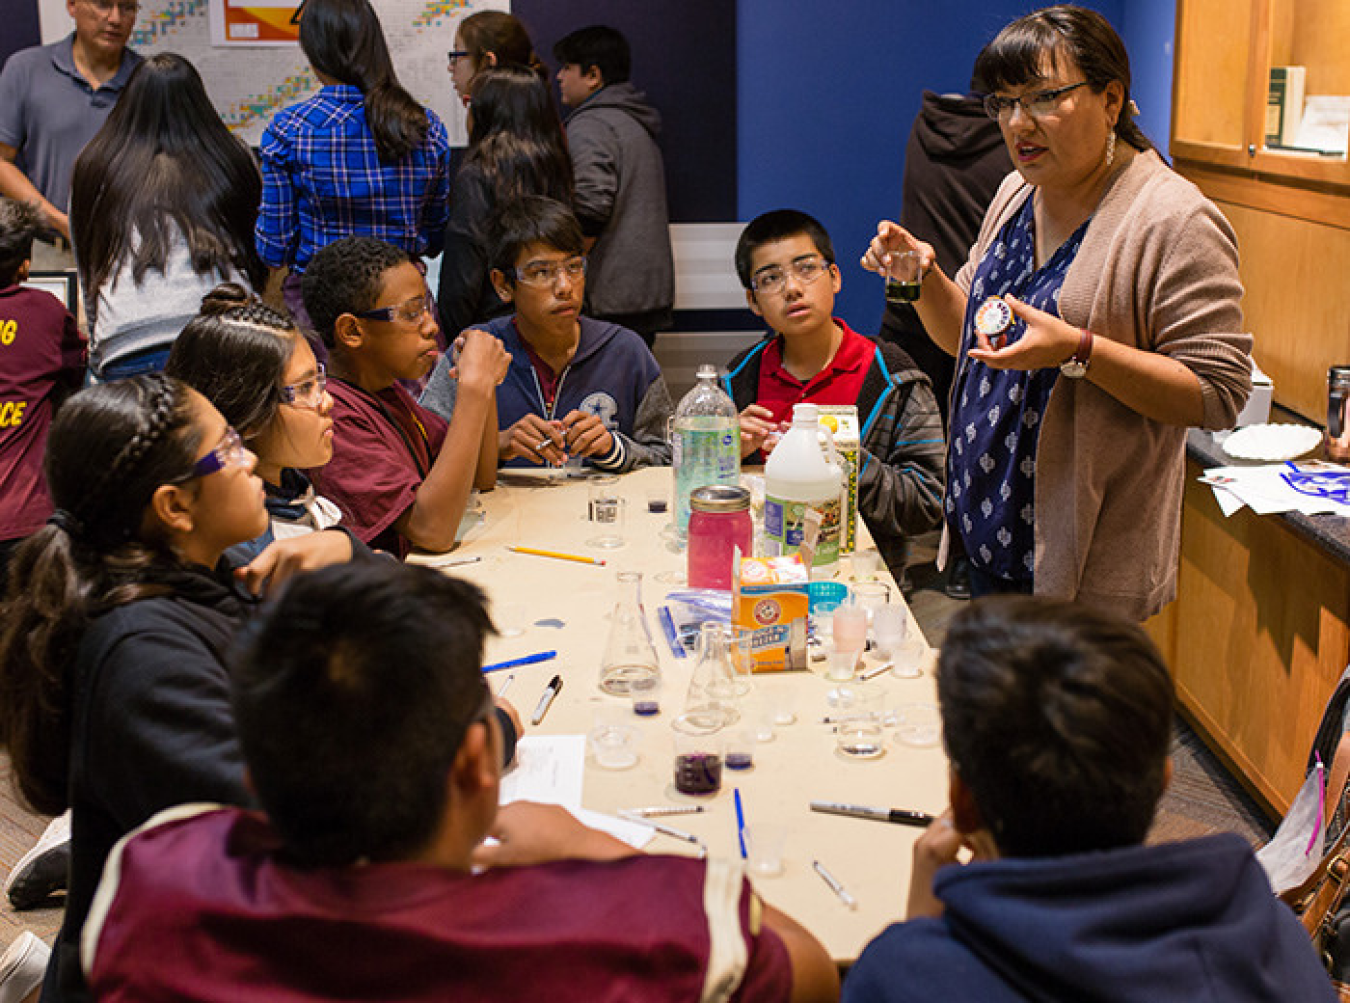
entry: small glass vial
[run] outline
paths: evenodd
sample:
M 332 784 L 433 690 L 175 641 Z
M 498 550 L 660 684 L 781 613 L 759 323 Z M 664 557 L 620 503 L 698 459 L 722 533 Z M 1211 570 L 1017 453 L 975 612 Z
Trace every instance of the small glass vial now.
M 733 554 L 737 547 L 745 558 L 753 555 L 753 523 L 750 512 L 751 493 L 743 487 L 726 485 L 708 485 L 694 490 L 690 497 L 691 512 L 688 537 L 687 583 L 692 588 L 731 590 L 734 575 Z

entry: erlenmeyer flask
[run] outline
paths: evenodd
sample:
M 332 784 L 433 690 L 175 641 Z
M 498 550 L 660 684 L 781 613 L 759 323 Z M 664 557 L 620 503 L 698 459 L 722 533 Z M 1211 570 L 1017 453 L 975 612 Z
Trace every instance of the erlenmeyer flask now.
M 641 598 L 642 573 L 638 572 L 618 572 L 620 594 L 611 616 L 610 634 L 600 666 L 599 685 L 602 690 L 613 695 L 630 696 L 635 685 L 652 684 L 660 677 L 659 663 L 645 621 Z
M 734 672 L 727 644 L 727 633 L 725 625 L 714 622 L 705 622 L 701 629 L 698 661 L 694 667 L 683 711 L 673 722 L 675 729 L 692 734 L 710 734 L 738 720 L 739 714 L 730 701 L 735 685 Z

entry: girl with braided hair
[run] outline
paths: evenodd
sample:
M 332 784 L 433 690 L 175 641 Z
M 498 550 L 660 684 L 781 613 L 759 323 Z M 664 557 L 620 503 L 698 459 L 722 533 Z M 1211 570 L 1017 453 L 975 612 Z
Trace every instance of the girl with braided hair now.
M 107 854 L 117 839 L 161 809 L 190 800 L 249 804 L 229 701 L 225 656 L 231 638 L 258 602 L 223 555 L 228 547 L 259 536 L 268 524 L 254 456 L 209 401 L 177 380 L 154 373 L 92 387 L 73 396 L 59 412 L 49 436 L 44 468 L 57 512 L 15 554 L 7 596 L 0 606 L 0 743 L 9 751 L 15 782 L 24 799 L 42 814 L 72 813 L 71 867 L 65 919 L 46 980 L 43 999 L 82 998 L 78 939 Z M 342 535 L 318 533 L 298 541 L 281 541 L 242 572 L 245 583 L 350 556 L 350 546 Z M 317 537 L 336 537 L 340 547 L 295 547 Z
M 270 526 L 259 538 L 231 549 L 231 555 L 249 560 L 272 541 L 320 531 L 347 532 L 338 525 L 342 514 L 335 503 L 316 494 L 306 471 L 326 465 L 333 455 L 332 397 L 328 394 L 326 370 L 292 320 L 267 306 L 237 283 L 217 285 L 202 301 L 200 313 L 183 329 L 167 361 L 166 372 L 199 391 L 214 404 L 257 458 L 257 473 L 263 480 Z M 364 552 L 367 548 L 353 538 L 353 547 Z

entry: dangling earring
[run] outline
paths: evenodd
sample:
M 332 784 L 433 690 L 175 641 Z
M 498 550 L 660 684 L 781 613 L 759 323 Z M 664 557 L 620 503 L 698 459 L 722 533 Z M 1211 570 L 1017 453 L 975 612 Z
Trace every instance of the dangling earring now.
M 1113 165 L 1115 153 L 1116 139 L 1116 134 L 1113 129 L 1108 135 L 1106 146 L 1105 164 L 1108 169 Z

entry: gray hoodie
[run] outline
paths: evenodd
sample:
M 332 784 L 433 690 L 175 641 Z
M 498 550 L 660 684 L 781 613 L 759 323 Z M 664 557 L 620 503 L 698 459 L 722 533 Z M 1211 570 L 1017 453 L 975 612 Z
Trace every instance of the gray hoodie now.
M 587 282 L 588 313 L 600 317 L 668 309 L 673 302 L 674 278 L 663 162 L 656 138 L 660 130 L 660 115 L 628 81 L 603 87 L 570 113 L 565 124 L 575 177 L 574 209 L 586 234 L 597 239 L 591 253 Z

